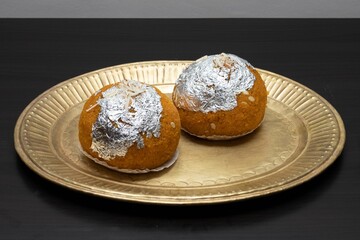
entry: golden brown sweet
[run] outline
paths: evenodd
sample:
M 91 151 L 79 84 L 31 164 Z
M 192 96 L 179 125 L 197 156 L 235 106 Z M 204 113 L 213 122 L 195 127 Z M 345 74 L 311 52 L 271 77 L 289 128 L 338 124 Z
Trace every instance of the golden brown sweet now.
M 109 85 L 104 87 L 90 97 L 86 102 L 81 113 L 79 123 L 79 140 L 82 148 L 86 155 L 98 163 L 110 168 L 121 171 L 130 172 L 146 172 L 160 167 L 176 156 L 177 147 L 179 142 L 180 134 L 180 121 L 179 114 L 169 98 L 154 87 L 150 86 L 134 81 L 125 81 L 120 83 Z
M 175 85 L 173 95 L 173 101 L 179 112 L 183 130 L 193 135 L 203 138 L 215 140 L 221 140 L 230 139 L 248 134 L 256 129 L 261 123 L 264 117 L 267 100 L 267 91 L 263 81 L 257 71 L 246 61 L 232 54 L 222 54 L 218 55 L 205 56 L 192 64 L 181 74 Z

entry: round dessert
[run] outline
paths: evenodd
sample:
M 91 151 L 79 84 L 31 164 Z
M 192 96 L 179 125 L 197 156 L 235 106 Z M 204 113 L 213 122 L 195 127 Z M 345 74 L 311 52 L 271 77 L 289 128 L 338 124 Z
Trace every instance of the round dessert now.
M 179 112 L 180 116 L 182 129 L 189 133 L 198 137 L 214 140 L 223 140 L 230 139 L 245 135 L 252 132 L 262 123 L 265 112 L 267 100 L 267 91 L 264 82 L 256 69 L 245 60 L 235 55 L 222 53 L 217 55 L 205 56 L 192 63 L 184 70 L 176 81 L 172 97 L 173 101 Z
M 123 172 L 136 173 L 142 173 L 150 171 L 158 171 L 170 166 L 177 159 L 177 147 L 179 142 L 181 129 L 179 115 L 177 110 L 169 98 L 156 88 L 137 81 L 127 80 L 118 83 L 105 86 L 91 96 L 86 102 L 81 113 L 79 123 L 79 140 L 84 154 L 96 162 L 109 168 Z

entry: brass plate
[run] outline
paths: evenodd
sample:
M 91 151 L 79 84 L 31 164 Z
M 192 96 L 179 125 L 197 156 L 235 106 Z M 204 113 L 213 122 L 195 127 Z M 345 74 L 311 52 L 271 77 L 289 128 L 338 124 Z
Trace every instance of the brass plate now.
M 305 182 L 320 173 L 336 159 L 342 150 L 345 142 L 345 129 L 341 118 L 334 108 L 324 99 L 312 90 L 290 79 L 268 71 L 258 69 L 266 84 L 269 93 L 267 109 L 263 125 L 251 134 L 235 140 L 225 141 L 209 141 L 198 139 L 183 132 L 179 146 L 180 154 L 178 161 L 170 168 L 161 172 L 136 175 L 119 173 L 105 168 L 90 161 L 79 152 L 77 136 L 77 123 L 84 101 L 93 93 L 103 86 L 124 79 L 133 79 L 156 85 L 165 93 L 171 94 L 174 82 L 181 72 L 192 61 L 153 61 L 119 65 L 91 72 L 65 81 L 46 91 L 29 104 L 18 119 L 14 133 L 16 150 L 26 165 L 45 178 L 60 185 L 83 192 L 104 197 L 131 201 L 164 204 L 196 204 L 225 202 L 265 195 L 287 189 Z

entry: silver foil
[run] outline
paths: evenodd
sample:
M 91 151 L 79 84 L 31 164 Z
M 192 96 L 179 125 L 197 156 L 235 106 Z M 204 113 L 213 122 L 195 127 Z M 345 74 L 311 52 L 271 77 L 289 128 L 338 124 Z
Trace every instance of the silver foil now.
M 151 136 L 160 137 L 160 122 L 161 114 L 163 109 L 161 104 L 160 97 L 154 88 L 133 80 L 129 80 L 112 87 L 102 93 L 102 98 L 99 99 L 97 103 L 101 108 L 100 112 L 96 121 L 92 127 L 92 142 L 91 149 L 98 153 L 99 157 L 108 160 L 112 159 L 117 156 L 125 156 L 129 148 L 135 143 L 139 149 L 144 147 L 144 137 L 150 138 Z
M 174 94 L 173 96 L 174 102 L 177 107 L 192 111 L 200 111 L 205 113 L 214 112 L 221 110 L 225 111 L 234 109 L 237 105 L 237 95 L 253 87 L 255 76 L 249 71 L 248 66 L 252 67 L 247 61 L 235 55 L 222 53 L 217 55 L 204 56 L 188 66 L 180 75 L 175 84 Z

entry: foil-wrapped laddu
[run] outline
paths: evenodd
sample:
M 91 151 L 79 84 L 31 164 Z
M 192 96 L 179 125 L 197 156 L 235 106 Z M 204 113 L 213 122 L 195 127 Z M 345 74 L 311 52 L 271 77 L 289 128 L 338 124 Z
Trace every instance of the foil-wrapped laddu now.
M 188 66 L 180 75 L 176 81 L 172 97 L 173 101 L 179 112 L 183 130 L 198 137 L 216 140 L 230 139 L 245 135 L 253 131 L 260 125 L 263 120 L 265 112 L 267 100 L 267 92 L 264 82 L 255 68 L 247 61 L 233 54 L 228 54 L 222 53 L 215 55 L 205 56 L 197 60 Z
M 96 162 L 109 168 L 124 172 L 137 173 L 141 173 L 151 171 L 157 171 L 169 166 L 174 162 L 177 156 L 177 146 L 179 142 L 180 134 L 180 121 L 178 112 L 169 98 L 153 86 L 148 85 L 132 80 L 125 80 L 115 84 L 105 86 L 91 96 L 86 102 L 81 113 L 79 123 L 79 138 L 82 150 L 85 155 Z

